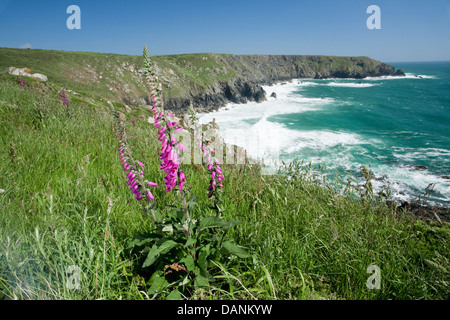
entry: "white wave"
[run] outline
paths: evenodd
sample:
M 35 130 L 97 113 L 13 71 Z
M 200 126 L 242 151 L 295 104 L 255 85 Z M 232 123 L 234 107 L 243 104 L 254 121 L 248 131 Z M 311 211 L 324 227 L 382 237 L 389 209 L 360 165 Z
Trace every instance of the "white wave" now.
M 438 200 L 442 202 L 450 202 L 450 182 L 447 180 L 427 170 L 416 170 L 407 166 L 396 166 L 380 165 L 374 169 L 374 172 L 380 176 L 386 177 L 386 181 L 382 182 L 378 181 L 374 181 L 374 190 L 378 191 L 382 189 L 386 189 L 386 184 L 389 184 L 393 197 L 400 200 L 411 201 L 413 198 L 424 194 L 427 187 L 431 183 L 435 184 L 434 189 L 434 195 L 430 199 L 435 205 L 434 200 Z
M 433 75 L 416 75 L 412 73 L 405 73 L 405 76 L 387 76 L 371 77 L 367 77 L 363 79 L 366 80 L 370 80 L 374 81 L 385 80 L 390 80 L 409 79 L 436 79 L 437 77 Z
M 364 83 L 359 81 L 357 82 L 348 82 L 348 79 L 345 79 L 346 82 L 341 82 L 342 79 L 335 79 L 335 81 L 326 83 L 320 83 L 323 81 L 329 81 L 329 79 L 325 80 L 315 80 L 321 82 L 303 82 L 299 84 L 300 90 L 302 87 L 317 86 L 324 86 L 339 87 L 360 88 L 364 88 L 376 86 L 381 85 L 377 83 Z
M 327 84 L 323 84 L 324 86 L 341 87 L 361 88 L 365 88 L 370 87 L 377 86 L 380 84 L 364 83 L 352 83 L 336 82 L 332 82 Z
M 334 147 L 338 146 L 351 145 L 358 145 L 366 142 L 361 139 L 357 134 L 341 132 L 326 131 L 320 130 L 313 130 L 311 131 L 296 131 L 295 134 L 291 134 L 292 143 L 286 148 L 283 151 L 289 154 L 295 153 L 300 151 L 305 148 L 316 150 L 323 150 Z
M 396 158 L 406 161 L 424 160 L 428 160 L 432 158 L 438 158 L 442 161 L 446 162 L 450 162 L 450 150 L 434 148 L 420 148 L 416 149 L 408 148 L 396 148 L 393 154 Z
M 220 109 L 216 112 L 205 114 L 199 114 L 199 121 L 203 124 L 210 122 L 215 118 L 218 125 L 222 128 L 221 123 L 226 128 L 231 126 L 238 128 L 237 124 L 245 120 L 259 121 L 261 118 L 275 115 L 299 113 L 310 111 L 318 110 L 324 105 L 335 102 L 333 98 L 310 98 L 304 97 L 295 92 L 299 86 L 295 83 L 288 83 L 284 85 L 263 86 L 267 96 L 267 100 L 261 103 L 251 102 L 244 104 L 238 104 L 230 103 Z M 269 97 L 272 92 L 276 93 L 276 98 Z

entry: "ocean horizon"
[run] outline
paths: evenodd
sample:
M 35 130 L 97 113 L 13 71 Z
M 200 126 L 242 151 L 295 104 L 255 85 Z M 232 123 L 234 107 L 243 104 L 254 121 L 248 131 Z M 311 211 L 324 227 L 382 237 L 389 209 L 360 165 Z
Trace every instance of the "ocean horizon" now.
M 266 91 L 267 101 L 261 103 L 229 104 L 212 113 L 198 115 L 201 123 L 207 123 L 215 119 L 226 142 L 244 147 L 250 157 L 261 160 L 274 170 L 281 160 L 288 162 L 297 159 L 313 166 L 326 166 L 325 173 L 331 182 L 339 172 L 345 177 L 353 177 L 362 181 L 360 170 L 363 165 L 372 171 L 374 193 L 389 187 L 394 201 L 412 201 L 419 196 L 423 196 L 427 187 L 432 183 L 434 187 L 427 204 L 450 207 L 450 201 L 450 90 L 450 61 L 435 61 L 430 62 L 396 62 L 391 64 L 405 72 L 405 77 L 384 76 L 361 79 L 296 79 L 262 87 Z

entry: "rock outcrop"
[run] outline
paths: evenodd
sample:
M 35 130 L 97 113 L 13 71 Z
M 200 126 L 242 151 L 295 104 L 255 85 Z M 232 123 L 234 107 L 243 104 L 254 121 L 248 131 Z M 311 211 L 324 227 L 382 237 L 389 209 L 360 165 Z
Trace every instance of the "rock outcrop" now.
M 266 100 L 266 94 L 262 87 L 256 83 L 240 78 L 236 78 L 226 82 L 217 82 L 200 93 L 194 89 L 183 94 L 177 97 L 172 97 L 164 99 L 165 108 L 172 110 L 174 112 L 182 114 L 186 112 L 191 102 L 195 107 L 198 112 L 209 112 L 223 106 L 229 102 L 238 103 L 246 103 L 251 101 L 262 102 Z
M 37 79 L 45 82 L 48 80 L 47 76 L 39 73 L 30 73 L 30 70 L 26 68 L 23 68 L 9 67 L 6 72 L 12 75 L 25 76 Z

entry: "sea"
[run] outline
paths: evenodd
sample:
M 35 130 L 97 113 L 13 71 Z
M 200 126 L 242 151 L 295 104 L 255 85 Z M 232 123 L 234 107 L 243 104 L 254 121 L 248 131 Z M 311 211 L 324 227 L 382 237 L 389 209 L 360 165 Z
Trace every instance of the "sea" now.
M 282 160 L 287 163 L 296 159 L 317 168 L 322 168 L 321 172 L 330 182 L 339 177 L 344 181 L 350 178 L 362 184 L 361 166 L 365 166 L 372 172 L 374 193 L 389 188 L 393 201 L 416 201 L 420 195 L 423 200 L 429 187 L 427 204 L 450 207 L 450 62 L 394 62 L 388 63 L 405 72 L 405 77 L 384 76 L 361 79 L 297 79 L 263 87 L 266 92 L 267 101 L 261 103 L 229 104 L 215 112 L 199 115 L 200 123 L 216 122 L 226 143 L 234 144 L 245 148 L 251 158 L 261 160 L 275 173 Z

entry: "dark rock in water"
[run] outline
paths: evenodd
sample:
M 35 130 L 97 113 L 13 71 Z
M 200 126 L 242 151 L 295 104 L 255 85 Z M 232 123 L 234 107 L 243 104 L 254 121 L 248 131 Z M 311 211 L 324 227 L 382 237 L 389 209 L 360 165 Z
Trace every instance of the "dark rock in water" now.
M 428 169 L 428 166 L 422 165 L 416 165 L 412 167 L 416 170 L 423 170 Z
M 450 222 L 450 208 L 448 207 L 435 206 L 423 205 L 416 202 L 410 203 L 406 201 L 402 201 L 400 204 L 390 200 L 385 202 L 387 206 L 393 209 L 396 207 L 396 212 L 399 214 L 406 214 L 420 219 L 436 221 L 441 222 Z
M 272 97 L 276 99 L 277 98 L 277 94 L 275 92 L 271 92 L 273 93 L 269 96 Z
M 442 176 L 443 180 L 444 179 L 450 180 L 450 176 L 446 175 Z
M 374 176 L 374 180 L 382 182 L 387 181 L 387 176 L 385 175 L 381 175 L 383 176 Z
M 392 75 L 397 76 L 406 76 L 402 69 L 399 69 Z
M 406 208 L 406 209 L 410 207 L 410 206 L 409 202 L 405 201 L 402 201 L 400 205 L 399 204 L 398 209 L 401 209 Z
M 314 79 L 318 80 L 323 79 L 325 78 L 318 73 L 316 73 L 314 77 Z

